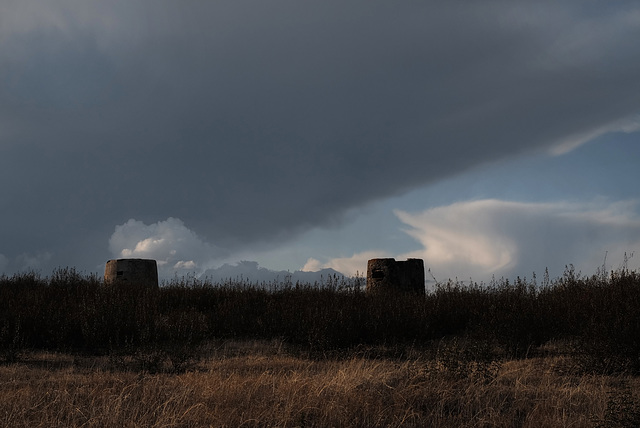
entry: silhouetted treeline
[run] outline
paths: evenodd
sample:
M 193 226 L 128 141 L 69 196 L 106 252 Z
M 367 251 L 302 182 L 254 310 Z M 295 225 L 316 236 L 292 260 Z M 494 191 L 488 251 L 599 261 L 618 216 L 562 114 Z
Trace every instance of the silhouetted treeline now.
M 84 276 L 71 269 L 60 269 L 47 278 L 31 273 L 0 277 L 0 357 L 11 361 L 27 350 L 51 350 L 93 355 L 132 353 L 150 349 L 178 350 L 188 354 L 211 340 L 278 339 L 297 350 L 315 355 L 336 355 L 366 346 L 400 350 L 406 347 L 429 350 L 444 338 L 463 338 L 470 343 L 481 343 L 508 358 L 530 355 L 549 341 L 562 341 L 586 368 L 602 372 L 625 371 L 640 372 L 640 274 L 624 269 L 605 275 L 582 277 L 569 268 L 562 277 L 554 280 L 501 280 L 486 284 L 463 285 L 452 281 L 439 285 L 425 296 L 403 294 L 367 295 L 358 282 L 333 281 L 320 285 L 285 284 L 274 287 L 237 283 L 213 284 L 195 279 L 175 280 L 157 290 L 137 287 L 107 287 L 96 276 Z

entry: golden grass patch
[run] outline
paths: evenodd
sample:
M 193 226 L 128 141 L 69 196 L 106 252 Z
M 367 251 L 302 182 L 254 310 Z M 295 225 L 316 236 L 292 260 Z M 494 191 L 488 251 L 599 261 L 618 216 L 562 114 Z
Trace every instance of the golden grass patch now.
M 419 358 L 408 360 L 353 358 L 338 360 L 311 360 L 257 347 L 245 355 L 218 355 L 201 362 L 195 370 L 179 374 L 154 374 L 109 369 L 97 358 L 94 365 L 76 363 L 71 356 L 38 353 L 20 363 L 0 366 L 0 426 L 7 427 L 265 427 L 339 426 L 370 427 L 404 426 L 461 427 L 559 427 L 564 426 L 579 427 L 606 426 L 617 393 L 640 388 L 640 382 L 632 376 L 606 376 L 567 374 L 555 369 L 563 364 L 562 357 L 536 358 L 504 362 L 493 377 L 453 376 L 431 360 Z

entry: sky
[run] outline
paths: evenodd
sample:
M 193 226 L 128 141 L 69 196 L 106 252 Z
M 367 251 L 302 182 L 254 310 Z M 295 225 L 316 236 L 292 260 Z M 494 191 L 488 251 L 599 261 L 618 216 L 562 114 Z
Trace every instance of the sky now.
M 34 271 L 47 275 L 61 266 L 101 274 L 108 258 L 156 258 L 162 279 L 186 275 L 261 278 L 286 272 L 363 275 L 370 257 L 424 258 L 428 278 L 487 281 L 494 277 L 561 275 L 568 264 L 585 274 L 640 264 L 640 194 L 640 5 L 623 1 L 499 1 L 469 2 L 356 0 L 305 2 L 289 0 L 168 1 L 2 0 L 0 11 L 0 274 Z

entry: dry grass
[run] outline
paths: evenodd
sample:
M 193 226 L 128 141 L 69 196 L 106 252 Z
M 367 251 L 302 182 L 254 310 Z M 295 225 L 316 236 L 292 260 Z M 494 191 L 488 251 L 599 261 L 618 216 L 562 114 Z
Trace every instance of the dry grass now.
M 179 374 L 154 374 L 118 369 L 105 358 L 81 360 L 70 356 L 40 353 L 13 364 L 0 366 L 0 427 L 300 427 L 304 426 L 409 427 L 566 427 L 619 426 L 610 413 L 636 411 L 635 400 L 625 408 L 615 408 L 615 400 L 627 391 L 640 390 L 640 380 L 630 376 L 603 376 L 576 374 L 556 369 L 568 365 L 562 356 L 504 362 L 493 372 L 476 372 L 471 370 L 463 376 L 450 371 L 435 360 L 417 357 L 406 360 L 354 358 L 339 360 L 312 360 L 288 355 L 274 345 L 245 344 L 216 349 L 192 371 Z

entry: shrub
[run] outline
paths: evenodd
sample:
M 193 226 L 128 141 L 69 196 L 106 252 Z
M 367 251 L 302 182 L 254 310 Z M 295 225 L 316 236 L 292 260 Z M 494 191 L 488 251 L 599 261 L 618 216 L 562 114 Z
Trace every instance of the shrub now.
M 333 279 L 324 284 L 253 284 L 242 282 L 215 284 L 193 278 L 173 281 L 158 289 L 106 286 L 95 276 L 84 277 L 72 269 L 59 269 L 48 279 L 32 273 L 0 277 L 0 357 L 14 361 L 26 349 L 44 349 L 98 355 L 139 354 L 150 360 L 155 352 L 173 367 L 184 366 L 197 359 L 199 350 L 206 341 L 234 339 L 257 339 L 282 341 L 292 349 L 318 356 L 344 354 L 356 349 L 394 349 L 400 352 L 408 347 L 428 349 L 443 339 L 459 338 L 476 349 L 499 349 L 505 357 L 524 357 L 548 341 L 567 341 L 573 344 L 573 353 L 580 368 L 603 372 L 640 371 L 640 274 L 623 269 L 608 276 L 582 277 L 569 267 L 562 277 L 552 282 L 547 277 L 541 285 L 524 279 L 492 281 L 489 285 L 451 281 L 437 285 L 434 291 L 422 296 L 402 294 L 366 294 L 357 278 L 353 285 Z

